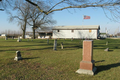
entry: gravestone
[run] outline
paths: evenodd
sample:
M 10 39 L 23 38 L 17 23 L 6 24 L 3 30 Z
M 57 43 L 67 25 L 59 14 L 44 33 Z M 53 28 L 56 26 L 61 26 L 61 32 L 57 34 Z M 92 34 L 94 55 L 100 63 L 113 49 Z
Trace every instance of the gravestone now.
M 26 40 L 29 41 L 29 38 Z
M 93 40 L 84 40 L 83 43 L 83 58 L 81 62 L 80 63 L 80 70 L 79 68 L 76 72 L 80 74 L 83 74 L 94 75 L 95 72 L 97 68 L 95 67 L 93 57 Z
M 53 50 L 57 50 L 57 39 L 54 39 L 54 43 Z
M 20 42 L 21 41 L 20 38 L 19 36 L 17 42 Z
M 61 49 L 63 49 L 63 42 L 61 42 Z
M 17 61 L 22 59 L 20 51 L 16 51 L 16 54 L 14 60 L 16 60 Z
M 103 51 L 109 51 L 109 48 L 107 48 Z
M 14 36 L 12 36 L 13 41 L 14 40 Z
M 108 41 L 107 40 L 106 45 L 108 45 Z
M 8 40 L 7 36 L 6 35 L 5 40 Z
M 71 38 L 71 41 L 73 41 L 73 38 Z

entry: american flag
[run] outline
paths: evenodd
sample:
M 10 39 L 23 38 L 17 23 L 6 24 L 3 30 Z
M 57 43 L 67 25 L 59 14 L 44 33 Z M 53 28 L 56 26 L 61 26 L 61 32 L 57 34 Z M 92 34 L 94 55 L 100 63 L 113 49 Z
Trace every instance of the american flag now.
M 90 19 L 90 16 L 88 16 L 84 15 L 84 19 Z

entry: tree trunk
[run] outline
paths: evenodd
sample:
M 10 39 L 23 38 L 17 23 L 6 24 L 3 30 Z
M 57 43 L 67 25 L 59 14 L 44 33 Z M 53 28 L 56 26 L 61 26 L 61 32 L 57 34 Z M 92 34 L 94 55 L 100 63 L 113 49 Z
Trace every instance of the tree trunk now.
M 26 29 L 27 19 L 25 18 L 24 22 L 25 20 L 25 24 L 23 26 L 23 30 L 22 28 L 23 32 L 23 39 L 25 39 Z
M 33 28 L 33 39 L 35 39 L 35 30 L 33 26 L 32 30 Z
M 23 39 L 25 39 L 25 32 L 27 31 L 23 30 Z
M 33 32 L 33 39 L 35 39 L 35 21 L 33 21 L 33 28 L 32 26 Z

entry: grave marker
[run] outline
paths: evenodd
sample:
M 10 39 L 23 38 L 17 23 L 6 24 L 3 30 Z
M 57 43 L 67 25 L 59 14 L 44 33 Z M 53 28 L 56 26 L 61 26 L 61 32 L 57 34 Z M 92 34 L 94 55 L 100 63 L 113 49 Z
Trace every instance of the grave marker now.
M 109 51 L 109 48 L 107 48 L 103 51 Z
M 61 42 L 61 49 L 63 49 L 63 42 Z
M 26 40 L 29 41 L 29 38 Z
M 71 38 L 71 41 L 73 41 L 73 38 Z
M 17 42 L 20 42 L 21 41 L 20 38 L 19 36 Z
M 93 40 L 84 40 L 83 43 L 83 58 L 81 62 L 80 63 L 80 70 L 79 68 L 76 72 L 80 74 L 83 74 L 94 75 L 94 74 L 96 70 L 96 68 L 94 64 L 93 55 Z
M 12 36 L 13 41 L 14 40 L 14 36 Z
M 20 51 L 16 51 L 16 54 L 14 60 L 16 60 L 17 61 L 22 59 Z
M 106 45 L 108 45 L 108 41 L 107 40 Z
M 5 36 L 5 40 L 8 40 L 7 36 Z
M 57 50 L 57 39 L 54 39 L 54 43 L 53 50 Z

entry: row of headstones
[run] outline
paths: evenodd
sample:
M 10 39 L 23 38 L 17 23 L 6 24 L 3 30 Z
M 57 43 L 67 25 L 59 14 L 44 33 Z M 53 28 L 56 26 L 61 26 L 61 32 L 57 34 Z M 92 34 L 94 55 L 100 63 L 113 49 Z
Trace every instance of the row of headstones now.
M 57 39 L 55 39 L 54 42 L 53 50 L 57 50 Z M 63 49 L 63 42 L 61 42 L 61 49 Z M 109 51 L 109 48 L 107 48 L 103 51 Z M 106 45 L 108 45 L 108 41 L 107 40 Z
M 18 37 L 17 42 L 21 42 L 22 40 L 21 41 L 20 37 Z M 5 40 L 8 40 L 7 36 L 6 38 L 5 36 Z M 29 38 L 26 40 L 29 41 Z M 14 37 L 11 38 L 14 39 Z M 33 39 L 30 40 L 33 41 Z
M 57 39 L 54 39 L 54 43 L 53 50 L 57 50 Z M 20 38 L 19 36 L 17 42 L 21 42 L 22 40 Z M 61 49 L 63 49 L 63 42 L 61 42 Z M 107 48 L 103 51 L 109 51 L 109 48 Z M 49 39 L 47 39 L 47 44 L 49 44 Z M 6 40 L 9 38 L 5 37 L 5 41 Z M 106 45 L 108 45 L 108 41 L 107 40 Z M 71 41 L 73 41 L 73 38 L 71 38 Z M 14 37 L 11 38 L 14 39 Z M 29 41 L 29 39 L 26 40 Z M 33 41 L 33 39 L 30 40 Z M 64 40 L 65 42 L 65 39 Z
M 8 37 L 5 37 L 5 40 L 8 40 Z M 14 37 L 11 38 L 14 39 Z
M 86 40 L 84 41 L 83 42 L 83 58 L 81 62 L 80 63 L 80 67 L 76 72 L 76 73 L 83 74 L 94 75 L 95 71 L 96 73 L 97 68 L 96 68 L 94 63 L 95 61 L 93 59 L 93 41 L 91 40 Z M 20 51 L 16 51 L 16 54 L 14 60 L 16 60 L 17 61 L 22 59 Z M 56 38 L 54 42 L 55 42 L 55 46 L 56 44 Z

